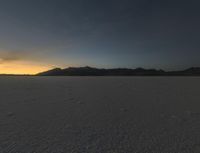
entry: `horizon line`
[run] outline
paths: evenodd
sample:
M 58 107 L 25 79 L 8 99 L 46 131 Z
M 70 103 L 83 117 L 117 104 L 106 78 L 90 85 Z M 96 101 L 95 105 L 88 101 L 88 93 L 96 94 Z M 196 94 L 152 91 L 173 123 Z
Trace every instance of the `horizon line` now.
M 134 70 L 138 69 L 151 70 L 157 70 L 167 72 L 178 72 L 193 68 L 200 68 L 200 65 L 199 67 L 197 66 L 193 67 L 195 66 L 185 68 L 183 69 L 171 70 L 167 70 L 160 68 L 149 68 L 139 67 L 133 68 L 121 67 L 105 68 L 100 68 L 88 66 L 82 66 L 78 67 L 68 66 L 70 67 L 63 68 L 57 67 L 49 69 L 45 71 L 41 71 L 41 72 L 40 71 L 36 73 L 20 73 L 22 74 L 18 73 L 20 74 L 15 73 L 17 74 L 13 73 L 15 74 L 9 73 L 0 73 L 0 76 L 35 76 L 40 73 L 41 73 L 56 69 L 65 70 L 63 69 L 76 68 L 84 68 L 89 67 L 87 68 L 102 69 L 108 70 L 115 69 L 127 69 Z

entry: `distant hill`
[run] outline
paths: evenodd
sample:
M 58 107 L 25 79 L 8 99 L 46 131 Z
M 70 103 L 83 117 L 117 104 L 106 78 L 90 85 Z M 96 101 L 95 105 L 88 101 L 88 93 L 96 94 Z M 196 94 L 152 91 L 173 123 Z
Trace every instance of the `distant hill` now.
M 200 76 L 200 67 L 195 67 L 180 71 L 168 71 L 153 69 L 136 68 L 136 69 L 121 68 L 111 69 L 100 69 L 87 66 L 85 67 L 70 67 L 65 69 L 57 68 L 47 71 L 36 74 L 39 76 Z
M 191 67 L 193 68 L 184 69 L 186 70 L 177 71 L 173 71 L 167 72 L 167 75 L 178 76 L 200 76 L 200 67 Z

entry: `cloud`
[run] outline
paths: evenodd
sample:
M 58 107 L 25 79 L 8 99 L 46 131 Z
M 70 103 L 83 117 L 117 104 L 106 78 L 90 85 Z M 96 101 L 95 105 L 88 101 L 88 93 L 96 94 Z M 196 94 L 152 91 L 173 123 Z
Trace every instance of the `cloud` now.
M 0 64 L 5 64 L 13 62 L 22 61 L 36 61 L 41 58 L 39 58 L 40 56 L 36 53 L 33 52 L 35 51 L 21 51 L 17 50 L 11 51 L 3 50 L 5 51 L 0 50 Z
M 0 58 L 0 64 L 7 63 L 7 62 L 11 62 L 19 60 L 19 58 L 15 57 L 2 57 L 4 58 Z
M 0 74 L 35 74 L 40 72 L 45 71 L 51 68 L 51 65 L 42 61 L 40 62 L 41 57 L 31 52 L 19 51 L 5 51 L 0 50 Z
M 57 47 L 53 48 L 48 48 L 48 47 L 46 48 L 34 48 L 18 50 L 11 50 L 13 49 L 8 50 L 3 48 L 0 48 L 0 66 L 10 64 L 17 64 L 20 62 L 29 62 L 42 65 L 42 66 L 47 65 L 61 65 L 58 63 L 61 63 L 60 55 L 63 55 L 61 50 L 59 53 L 59 49 L 65 50 L 67 48 L 62 48 Z
M 21 57 L 21 53 L 18 54 L 13 52 L 0 52 L 0 64 L 8 63 L 20 60 L 21 59 L 20 55 Z

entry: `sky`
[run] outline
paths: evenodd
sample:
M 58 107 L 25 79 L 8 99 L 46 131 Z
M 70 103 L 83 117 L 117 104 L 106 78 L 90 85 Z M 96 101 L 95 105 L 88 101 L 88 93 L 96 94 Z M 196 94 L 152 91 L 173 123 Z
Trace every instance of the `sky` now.
M 33 74 L 57 67 L 65 68 L 65 67 L 88 66 L 103 68 L 114 68 L 118 67 L 135 68 L 139 67 L 171 70 L 182 69 L 195 66 L 200 66 L 200 9 L 200 0 L 0 0 L 0 73 L 13 74 Z

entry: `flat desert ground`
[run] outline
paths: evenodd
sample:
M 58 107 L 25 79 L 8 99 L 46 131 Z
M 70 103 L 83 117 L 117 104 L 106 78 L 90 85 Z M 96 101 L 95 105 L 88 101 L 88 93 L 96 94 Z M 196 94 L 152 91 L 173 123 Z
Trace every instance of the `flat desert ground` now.
M 0 77 L 0 153 L 200 153 L 200 78 L 196 77 Z

